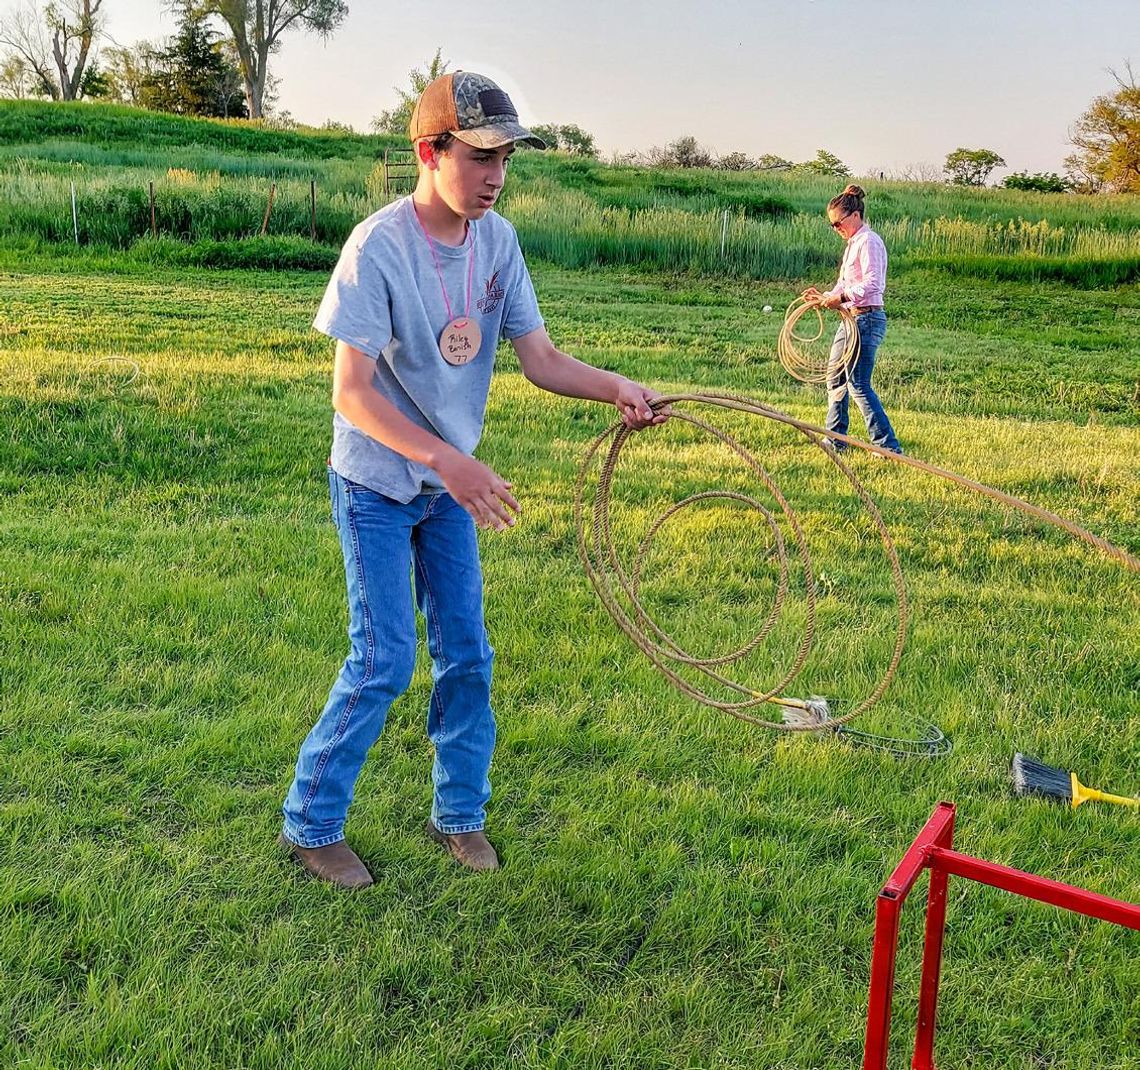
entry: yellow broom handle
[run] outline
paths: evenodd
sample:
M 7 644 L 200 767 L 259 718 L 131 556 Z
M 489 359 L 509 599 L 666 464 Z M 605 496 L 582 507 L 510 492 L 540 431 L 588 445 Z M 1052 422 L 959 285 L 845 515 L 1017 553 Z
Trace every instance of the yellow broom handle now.
M 1074 808 L 1089 800 L 1101 801 L 1140 809 L 1140 799 L 1119 796 L 1088 787 L 1081 783 L 1074 772 L 1070 773 L 1072 789 L 1072 804 Z
M 1123 797 L 1094 789 L 1084 788 L 1084 793 L 1087 798 L 1126 806 L 1134 808 L 1140 808 L 1140 799 L 1135 798 Z

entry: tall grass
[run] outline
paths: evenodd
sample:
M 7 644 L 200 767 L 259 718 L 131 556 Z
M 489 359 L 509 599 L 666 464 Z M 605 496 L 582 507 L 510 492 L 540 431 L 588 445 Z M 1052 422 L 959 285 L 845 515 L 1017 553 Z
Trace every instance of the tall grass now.
M 25 236 L 55 242 L 74 241 L 77 223 L 79 243 L 125 248 L 151 232 L 149 182 L 154 182 L 156 228 L 159 234 L 191 241 L 224 240 L 255 235 L 261 231 L 271 187 L 276 186 L 268 232 L 282 235 L 309 236 L 311 223 L 310 184 L 305 179 L 259 176 L 257 182 L 213 171 L 201 173 L 174 167 L 149 178 L 119 168 L 103 171 L 78 168 L 49 174 L 22 164 L 5 172 L 0 217 L 0 225 L 7 237 Z M 317 241 L 338 246 L 356 222 L 375 209 L 363 192 L 326 191 L 322 185 L 316 221 Z M 71 212 L 71 186 L 76 188 L 76 217 Z
M 752 218 L 745 208 L 719 210 L 707 206 L 685 209 L 666 203 L 640 209 L 600 206 L 587 195 L 539 178 L 506 194 L 503 211 L 514 222 L 527 251 L 570 268 L 598 264 L 640 265 L 765 278 L 796 278 L 834 270 L 841 247 L 819 215 L 803 213 L 772 218 Z M 990 223 L 960 219 L 913 219 L 905 217 L 876 224 L 893 255 L 903 261 L 936 266 L 951 258 L 962 258 L 968 274 L 998 275 L 1008 259 L 1018 260 L 1012 278 L 1060 278 L 1082 283 L 1107 266 L 1113 283 L 1140 278 L 1140 231 L 1119 232 L 1103 228 L 1079 229 L 1023 220 Z
M 120 105 L 23 101 L 5 101 L 0 108 L 0 144 L 22 144 L 64 140 L 111 146 L 123 145 L 178 148 L 187 145 L 206 145 L 238 152 L 322 159 L 348 156 L 374 157 L 382 154 L 384 148 L 401 140 L 390 136 L 355 135 L 309 128 L 282 130 L 258 121 L 187 118 Z
M 717 211 L 688 211 L 667 205 L 640 209 L 601 206 L 583 193 L 559 187 L 542 178 L 516 188 L 505 197 L 503 211 L 517 228 L 521 243 L 529 253 L 570 268 L 596 264 L 645 265 L 662 268 L 774 277 L 799 277 L 834 261 L 835 247 L 824 253 L 820 243 L 810 240 L 808 218 L 798 215 L 789 221 L 749 220 L 742 211 L 728 217 L 722 252 L 722 231 L 726 219 Z
M 54 141 L 40 144 L 24 143 L 0 145 L 0 164 L 5 170 L 33 168 L 44 173 L 97 173 L 119 168 L 129 173 L 137 170 L 159 173 L 174 169 L 239 176 L 288 176 L 308 179 L 325 178 L 346 168 L 351 169 L 355 183 L 359 181 L 354 161 L 319 161 L 275 155 L 253 155 L 226 151 L 209 146 L 187 145 L 156 148 L 147 146 L 110 147 L 78 141 Z
M 316 242 L 336 249 L 356 222 L 386 202 L 380 156 L 401 140 L 311 131 L 276 131 L 249 123 L 191 120 L 125 108 L 16 103 L 0 104 L 0 230 L 6 239 L 72 243 L 71 185 L 76 185 L 79 243 L 124 249 L 151 234 L 148 185 L 155 184 L 157 234 L 183 241 L 224 244 L 259 234 L 271 183 L 278 187 L 268 233 L 289 238 L 310 238 L 309 182 L 317 182 Z M 555 153 L 519 152 L 499 209 L 516 225 L 526 253 L 563 266 L 614 265 L 752 278 L 818 279 L 834 272 L 841 248 L 822 213 L 840 180 L 820 176 L 695 170 L 662 171 L 579 160 Z M 1140 197 L 1095 198 L 866 180 L 869 218 L 886 240 L 895 270 L 918 266 L 982 278 L 1061 281 L 1086 288 L 1140 280 Z M 257 262 L 256 255 L 235 255 L 235 262 Z M 313 261 L 306 251 L 294 266 Z
M 917 220 L 906 218 L 881 224 L 878 229 L 894 248 L 904 251 L 919 250 L 933 256 L 961 255 L 1115 257 L 1136 255 L 1140 250 L 1140 232 L 1112 230 L 1104 227 L 1084 228 L 1051 224 L 1046 218 L 1035 223 L 1024 219 L 993 223 L 940 217 L 933 219 Z
M 799 212 L 821 216 L 827 203 L 843 186 L 847 179 L 776 171 L 731 173 L 702 169 L 673 171 L 609 165 L 553 153 L 524 152 L 517 155 L 514 167 L 525 178 L 544 176 L 559 184 L 585 192 L 600 203 L 638 207 L 672 198 L 695 207 L 744 208 L 747 214 L 785 214 Z M 867 192 L 868 215 L 877 221 L 945 218 L 994 223 L 1024 220 L 1033 223 L 1048 219 L 1052 225 L 1130 231 L 1140 227 L 1140 198 L 1133 196 L 1086 196 L 1030 193 L 996 188 L 969 188 L 944 184 L 884 181 L 873 178 L 857 178 Z

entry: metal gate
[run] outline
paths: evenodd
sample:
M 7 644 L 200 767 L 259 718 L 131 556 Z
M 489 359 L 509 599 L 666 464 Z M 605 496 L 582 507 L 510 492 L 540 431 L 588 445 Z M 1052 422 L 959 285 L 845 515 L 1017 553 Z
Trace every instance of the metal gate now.
M 385 148 L 383 159 L 383 173 L 384 177 L 383 188 L 386 199 L 409 193 L 414 189 L 417 177 L 417 167 L 415 154 L 411 147 Z

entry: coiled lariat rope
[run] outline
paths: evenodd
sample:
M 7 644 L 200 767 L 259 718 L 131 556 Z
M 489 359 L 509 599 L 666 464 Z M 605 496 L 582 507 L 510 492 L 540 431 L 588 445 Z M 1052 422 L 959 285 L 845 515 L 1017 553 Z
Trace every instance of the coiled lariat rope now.
M 725 490 L 696 493 L 669 507 L 650 526 L 640 543 L 630 572 L 620 562 L 611 532 L 610 500 L 615 468 L 624 447 L 634 433 L 618 421 L 598 436 L 588 448 L 576 482 L 575 509 L 579 554 L 588 577 L 612 618 L 672 684 L 694 700 L 754 724 L 785 731 L 814 731 L 839 728 L 874 707 L 894 679 L 905 645 L 908 616 L 907 593 L 898 554 L 882 514 L 864 485 L 825 437 L 946 480 L 1022 512 L 1082 540 L 1130 570 L 1140 573 L 1140 559 L 1062 517 L 1003 492 L 942 468 L 804 422 L 749 397 L 715 392 L 676 394 L 655 399 L 653 409 L 670 408 L 673 420 L 682 420 L 713 436 L 739 456 L 773 496 L 797 546 L 805 580 L 806 623 L 803 636 L 790 668 L 776 684 L 764 692 L 728 678 L 721 669 L 753 652 L 774 628 L 788 590 L 789 552 L 776 514 L 750 495 Z M 887 668 L 870 693 L 842 716 L 816 712 L 823 700 L 799 700 L 782 695 L 803 668 L 814 643 L 816 596 L 813 568 L 804 533 L 793 509 L 760 461 L 732 436 L 681 408 L 692 405 L 708 405 L 753 414 L 797 429 L 838 467 L 870 515 L 890 564 L 897 601 L 898 623 L 894 647 Z M 654 621 L 639 599 L 642 569 L 654 537 L 668 519 L 690 504 L 715 499 L 737 501 L 759 512 L 772 531 L 779 578 L 771 612 L 758 633 L 730 654 L 704 658 L 692 655 Z M 697 670 L 715 683 L 742 697 L 734 702 L 721 700 L 680 675 L 681 666 Z M 586 488 L 594 462 L 609 439 L 594 495 L 591 523 L 587 523 Z M 789 712 L 804 711 L 805 717 L 792 716 L 792 723 L 764 719 L 751 712 L 763 704 L 774 704 Z M 941 745 L 945 738 L 936 728 L 926 740 L 904 741 L 866 734 L 865 739 L 919 747 Z
M 801 296 L 796 298 L 787 308 L 783 325 L 778 338 L 778 354 L 781 364 L 795 378 L 808 384 L 824 384 L 840 370 L 848 374 L 859 358 L 859 334 L 855 322 L 855 316 L 849 309 L 841 307 L 834 310 L 839 317 L 844 329 L 844 348 L 834 361 L 831 356 L 832 341 L 825 342 L 822 353 L 808 349 L 823 338 L 825 331 L 824 311 L 817 301 L 806 299 Z M 811 311 L 816 315 L 818 329 L 814 335 L 797 335 L 795 329 L 800 320 Z

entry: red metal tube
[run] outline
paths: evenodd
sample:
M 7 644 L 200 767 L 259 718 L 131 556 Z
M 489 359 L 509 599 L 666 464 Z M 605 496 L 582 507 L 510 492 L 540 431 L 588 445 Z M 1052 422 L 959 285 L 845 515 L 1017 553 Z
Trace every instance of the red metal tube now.
M 876 926 L 873 943 L 867 1026 L 863 1070 L 886 1070 L 891 1019 L 900 912 L 903 903 L 922 871 L 928 864 L 929 853 L 936 844 L 952 842 L 955 806 L 943 801 L 937 807 L 889 878 L 878 896 L 876 904 Z
M 903 902 L 922 871 L 928 864 L 928 854 L 933 847 L 944 842 L 947 829 L 952 830 L 955 810 L 954 803 L 940 802 L 883 887 L 883 892 L 891 892 Z
M 902 900 L 885 888 L 879 895 L 876 902 L 876 922 L 872 953 L 868 1014 L 863 1070 L 886 1070 L 891 1019 L 900 912 Z
M 926 924 L 915 1047 L 912 1062 L 912 1070 L 934 1070 L 933 1053 L 948 890 L 948 877 L 946 873 L 932 868 L 928 894 Z M 949 806 L 948 819 L 943 820 L 934 846 L 949 849 L 953 842 L 955 812 L 953 806 Z
M 931 870 L 916 1038 L 912 1070 L 935 1070 L 933 1055 L 937 1005 L 944 935 L 949 876 L 954 875 L 1088 916 L 1140 931 L 1140 904 L 1126 902 L 958 852 L 952 849 L 955 807 L 945 801 L 938 806 L 891 875 L 877 898 L 876 923 L 872 956 L 867 1028 L 863 1070 L 886 1070 L 901 906 L 925 867 Z
M 942 847 L 934 847 L 930 853 L 930 866 L 948 874 L 960 876 L 1016 894 L 1140 931 L 1140 905 L 1118 900 L 1046 878 L 976 858 Z

